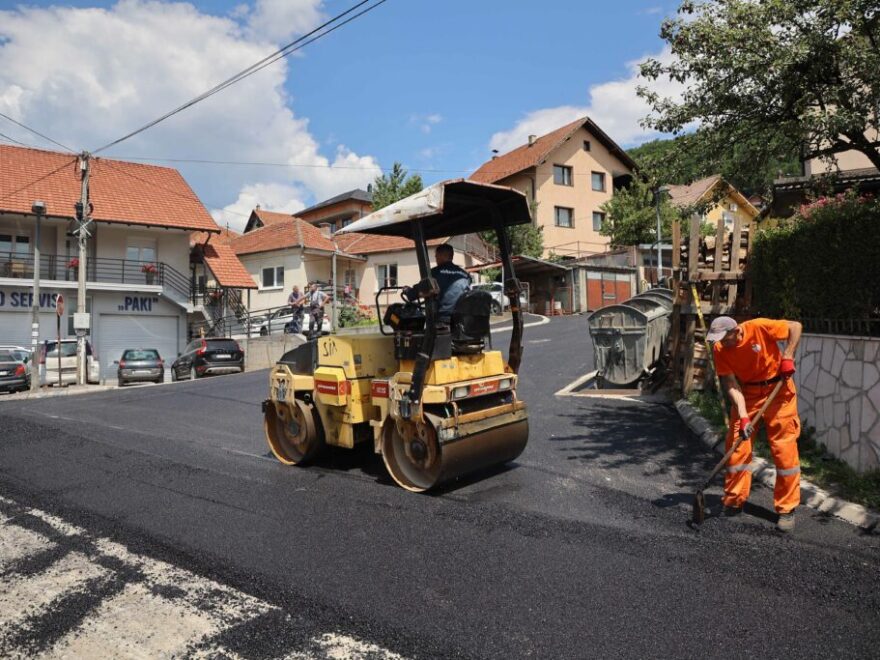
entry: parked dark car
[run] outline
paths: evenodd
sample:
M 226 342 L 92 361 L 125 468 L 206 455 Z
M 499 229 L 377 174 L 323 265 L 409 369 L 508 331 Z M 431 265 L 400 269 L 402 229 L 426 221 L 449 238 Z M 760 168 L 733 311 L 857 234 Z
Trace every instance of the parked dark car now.
M 133 382 L 147 382 L 162 383 L 164 379 L 164 361 L 156 349 L 126 349 L 120 360 L 116 362 L 117 366 L 118 383 L 120 387 Z
M 22 359 L 18 352 L 10 350 L 0 350 L 0 391 L 6 391 L 10 392 L 23 391 L 30 389 L 31 378 L 29 370 L 24 359 Z
M 223 338 L 208 338 L 192 340 L 171 366 L 171 376 L 174 381 L 188 378 L 193 380 L 209 374 L 219 374 L 238 373 L 244 371 L 244 352 L 235 340 Z

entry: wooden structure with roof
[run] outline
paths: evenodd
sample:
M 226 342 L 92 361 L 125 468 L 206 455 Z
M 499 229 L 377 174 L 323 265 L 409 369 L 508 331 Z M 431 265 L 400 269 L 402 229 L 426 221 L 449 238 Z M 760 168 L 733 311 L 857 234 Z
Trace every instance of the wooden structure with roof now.
M 706 380 L 711 374 L 711 358 L 705 348 L 705 334 L 699 323 L 698 310 L 702 312 L 706 325 L 716 316 L 725 315 L 736 317 L 744 315 L 749 307 L 751 294 L 746 268 L 755 232 L 754 216 L 733 215 L 732 227 L 721 215 L 716 221 L 714 234 L 702 236 L 703 216 L 695 211 L 686 221 L 688 230 L 683 232 L 682 221 L 674 220 L 672 231 L 672 278 L 671 287 L 675 293 L 672 321 L 670 352 L 674 385 L 686 395 L 693 389 L 703 389 Z M 688 186 L 679 186 L 687 200 L 687 204 L 676 204 L 681 208 L 692 207 L 709 194 L 712 188 L 723 181 L 718 177 L 709 177 Z M 677 200 L 673 189 L 673 204 Z M 692 295 L 695 288 L 697 293 L 697 299 Z

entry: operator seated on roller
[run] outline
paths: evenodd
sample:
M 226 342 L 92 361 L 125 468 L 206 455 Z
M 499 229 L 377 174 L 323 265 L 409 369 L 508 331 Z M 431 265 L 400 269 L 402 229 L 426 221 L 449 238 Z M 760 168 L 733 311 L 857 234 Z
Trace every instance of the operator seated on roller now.
M 435 253 L 436 266 L 431 269 L 431 277 L 437 281 L 439 287 L 438 304 L 438 324 L 448 326 L 458 299 L 471 287 L 471 279 L 469 274 L 462 268 L 453 262 L 454 248 L 448 243 L 437 246 Z M 408 287 L 405 293 L 411 298 L 415 297 L 413 290 Z

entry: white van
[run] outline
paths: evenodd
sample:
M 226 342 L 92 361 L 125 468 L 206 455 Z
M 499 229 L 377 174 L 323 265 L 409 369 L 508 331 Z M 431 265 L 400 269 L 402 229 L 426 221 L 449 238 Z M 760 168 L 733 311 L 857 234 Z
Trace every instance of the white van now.
M 56 340 L 45 340 L 41 346 L 40 355 L 40 384 L 54 386 L 59 384 L 59 349 L 60 355 L 61 385 L 76 384 L 77 344 L 77 338 L 60 340 L 60 349 Z M 93 353 L 91 345 L 87 339 L 86 344 L 87 366 L 87 382 L 96 384 L 100 382 L 100 367 L 99 362 Z

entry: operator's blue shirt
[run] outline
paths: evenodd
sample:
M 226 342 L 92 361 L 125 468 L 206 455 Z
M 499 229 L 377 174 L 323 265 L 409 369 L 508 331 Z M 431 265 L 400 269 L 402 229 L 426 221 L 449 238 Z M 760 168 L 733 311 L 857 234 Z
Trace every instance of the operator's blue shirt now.
M 438 306 L 438 316 L 445 320 L 450 318 L 457 302 L 461 295 L 470 287 L 471 281 L 470 276 L 462 267 L 450 262 L 431 268 L 431 275 L 437 281 L 440 290 Z

